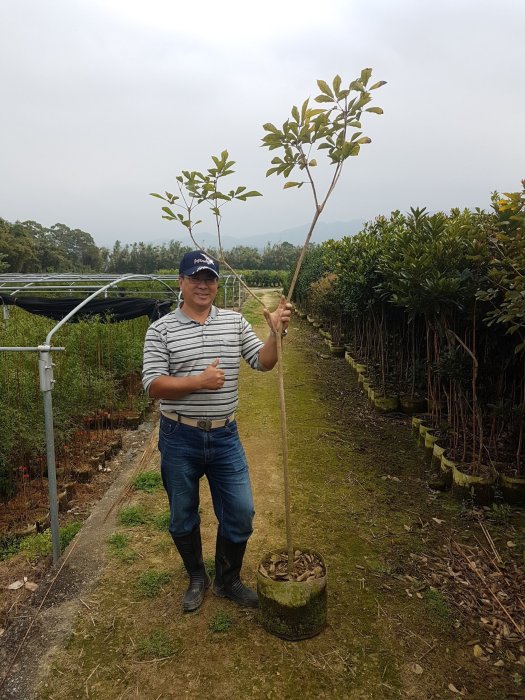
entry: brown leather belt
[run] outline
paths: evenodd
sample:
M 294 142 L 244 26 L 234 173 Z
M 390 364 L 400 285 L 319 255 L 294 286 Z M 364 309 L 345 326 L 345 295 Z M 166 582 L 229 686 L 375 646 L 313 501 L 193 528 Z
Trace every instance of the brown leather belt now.
M 218 428 L 225 427 L 234 420 L 235 414 L 234 412 L 228 417 L 224 419 L 197 419 L 186 417 L 174 412 L 167 412 L 161 411 L 162 415 L 167 418 L 185 425 L 198 428 L 205 431 L 209 431 Z

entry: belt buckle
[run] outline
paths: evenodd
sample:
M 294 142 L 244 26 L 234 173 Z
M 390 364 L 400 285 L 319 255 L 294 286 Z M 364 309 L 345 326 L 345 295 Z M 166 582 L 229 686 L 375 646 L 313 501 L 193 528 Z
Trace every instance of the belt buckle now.
M 206 431 L 210 431 L 212 427 L 212 420 L 210 419 L 203 419 L 201 420 L 197 420 L 197 427 L 202 430 Z

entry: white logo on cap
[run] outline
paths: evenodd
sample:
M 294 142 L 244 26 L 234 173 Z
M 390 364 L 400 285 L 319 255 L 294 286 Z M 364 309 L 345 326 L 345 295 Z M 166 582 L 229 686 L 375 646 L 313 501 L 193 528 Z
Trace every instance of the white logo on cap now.
M 206 256 L 201 257 L 203 258 L 198 258 L 194 259 L 194 264 L 201 263 L 207 263 L 205 264 L 210 265 L 214 266 L 214 261 L 210 258 Z

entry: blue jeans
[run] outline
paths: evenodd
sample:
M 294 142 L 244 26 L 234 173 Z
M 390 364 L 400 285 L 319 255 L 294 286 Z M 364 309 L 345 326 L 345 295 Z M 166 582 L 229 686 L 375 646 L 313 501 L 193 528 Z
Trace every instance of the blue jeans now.
M 246 542 L 251 535 L 254 510 L 248 467 L 243 447 L 240 441 L 235 420 L 224 427 L 206 431 L 184 425 L 161 415 L 158 444 L 161 455 L 161 474 L 170 505 L 170 532 L 173 537 L 180 537 L 189 533 L 200 523 L 199 508 L 199 480 L 205 475 L 209 483 L 215 514 L 219 523 L 219 535 L 235 543 Z

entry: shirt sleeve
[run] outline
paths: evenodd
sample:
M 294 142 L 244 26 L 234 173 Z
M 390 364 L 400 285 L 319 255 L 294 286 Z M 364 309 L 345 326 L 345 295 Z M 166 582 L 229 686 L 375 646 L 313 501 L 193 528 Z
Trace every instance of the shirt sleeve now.
M 145 338 L 143 360 L 142 382 L 145 391 L 149 394 L 149 387 L 156 378 L 160 376 L 169 376 L 169 354 L 166 341 L 165 332 L 162 326 L 154 324 L 149 327 Z
M 259 362 L 259 353 L 264 344 L 264 342 L 260 340 L 253 330 L 251 324 L 242 316 L 241 325 L 241 354 L 245 361 L 249 364 L 251 368 L 260 371 L 269 371 Z

